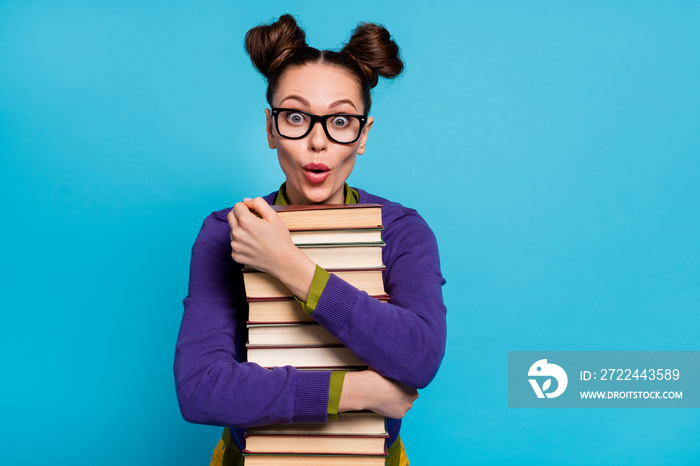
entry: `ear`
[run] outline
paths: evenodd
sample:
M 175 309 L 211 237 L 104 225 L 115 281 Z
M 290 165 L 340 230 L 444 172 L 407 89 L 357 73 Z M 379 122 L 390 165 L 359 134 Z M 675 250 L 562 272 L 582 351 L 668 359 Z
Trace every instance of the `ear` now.
M 266 127 L 267 139 L 269 148 L 274 149 L 276 148 L 276 144 L 274 134 L 272 118 L 270 110 L 266 108 L 265 110 L 266 118 Z
M 373 122 L 373 117 L 369 117 L 367 122 L 364 127 L 360 139 L 360 143 L 358 147 L 357 154 L 361 155 L 365 152 L 365 148 L 369 130 L 371 129 Z

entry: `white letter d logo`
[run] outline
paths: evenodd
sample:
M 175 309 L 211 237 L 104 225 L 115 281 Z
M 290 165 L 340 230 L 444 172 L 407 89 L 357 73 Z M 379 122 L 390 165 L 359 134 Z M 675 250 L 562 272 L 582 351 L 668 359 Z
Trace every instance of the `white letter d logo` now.
M 551 379 L 547 379 L 541 389 L 536 379 L 530 378 L 529 381 L 538 398 L 554 398 L 560 396 L 566 389 L 568 382 L 568 378 L 565 371 L 559 366 L 555 364 L 551 364 L 547 363 L 547 359 L 543 359 L 534 363 L 530 368 L 528 372 L 528 376 L 547 376 L 555 378 L 557 381 L 557 386 L 556 390 L 550 393 L 546 393 L 551 384 Z

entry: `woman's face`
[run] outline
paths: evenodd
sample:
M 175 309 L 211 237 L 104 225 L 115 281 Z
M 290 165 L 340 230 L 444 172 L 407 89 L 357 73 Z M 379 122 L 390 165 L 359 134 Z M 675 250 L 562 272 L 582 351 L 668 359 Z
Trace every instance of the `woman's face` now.
M 279 135 L 274 126 L 270 112 L 266 109 L 268 146 L 277 150 L 280 165 L 286 176 L 286 194 L 288 202 L 294 204 L 344 204 L 344 185 L 354 166 L 357 154 L 364 154 L 367 135 L 373 121 L 370 116 L 358 140 L 350 144 L 340 144 L 329 140 L 320 123 L 314 124 L 310 133 L 301 139 L 288 139 Z M 324 64 L 308 64 L 287 69 L 281 77 L 272 100 L 273 107 L 289 108 L 317 115 L 342 113 L 351 114 L 363 114 L 364 110 L 358 83 L 349 73 L 340 68 Z

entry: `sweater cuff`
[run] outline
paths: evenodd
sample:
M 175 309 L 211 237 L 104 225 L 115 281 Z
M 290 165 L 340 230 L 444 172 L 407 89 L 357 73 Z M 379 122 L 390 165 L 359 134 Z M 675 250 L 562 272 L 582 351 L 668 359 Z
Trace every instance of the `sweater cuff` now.
M 324 269 L 317 265 L 316 267 L 308 295 L 307 301 L 306 303 L 302 301 L 295 296 L 295 298 L 301 305 L 303 310 L 307 315 L 311 316 L 315 310 L 321 296 L 330 277 L 330 273 Z
M 338 416 L 339 404 L 346 371 L 333 371 L 330 376 L 330 380 L 327 415 L 328 420 L 337 420 Z
M 317 423 L 322 422 L 326 422 L 327 415 L 330 379 L 330 371 L 298 371 L 298 375 L 295 400 L 294 417 L 294 422 Z
M 332 334 L 336 336 L 340 333 L 349 317 L 356 298 L 360 292 L 359 290 L 338 277 L 334 274 L 330 274 L 328 281 L 314 313 L 313 318 L 322 325 Z

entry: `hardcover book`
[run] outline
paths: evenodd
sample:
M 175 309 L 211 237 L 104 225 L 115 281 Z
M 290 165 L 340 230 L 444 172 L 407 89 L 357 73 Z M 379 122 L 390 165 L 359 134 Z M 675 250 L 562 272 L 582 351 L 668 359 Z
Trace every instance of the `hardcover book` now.
M 353 412 L 338 413 L 338 420 L 333 420 L 323 423 L 300 423 L 287 425 L 279 424 L 249 428 L 247 429 L 247 433 L 254 434 L 278 434 L 301 435 L 346 435 L 375 436 L 388 437 L 385 417 L 370 411 L 357 411 Z
M 302 230 L 343 229 L 382 228 L 381 204 L 326 204 L 324 205 L 275 205 L 271 206 L 280 216 L 284 224 L 290 231 Z
M 244 453 L 293 454 L 327 454 L 350 455 L 370 455 L 387 456 L 385 437 L 381 436 L 372 437 L 354 436 L 319 436 L 297 435 L 278 435 L 246 434 L 246 446 Z
M 378 243 L 374 244 L 343 244 L 329 245 L 299 246 L 299 249 L 310 259 L 315 263 L 325 269 L 355 269 L 380 268 L 384 266 L 382 258 L 382 248 L 385 243 Z
M 312 230 L 298 230 L 290 232 L 294 244 L 298 246 L 311 245 L 342 244 L 383 244 L 382 235 L 382 228 L 364 228 L 360 229 L 334 229 Z
M 281 323 L 310 323 L 315 321 L 303 311 L 299 302 L 292 298 L 248 298 L 249 311 L 248 324 L 259 324 L 266 323 L 270 324 Z M 379 296 L 373 296 L 383 302 L 387 302 L 389 298 L 388 294 Z
M 295 324 L 248 324 L 248 346 L 278 346 L 282 345 L 293 346 L 339 346 L 343 344 L 340 341 L 323 327 L 314 323 L 297 323 Z
M 324 346 L 318 347 L 294 346 L 247 346 L 247 358 L 249 362 L 254 362 L 265 368 L 280 367 L 290 365 L 299 368 L 324 368 L 347 368 L 368 367 L 347 348 L 343 346 Z
M 293 293 L 276 278 L 268 274 L 251 269 L 243 269 L 243 275 L 246 292 L 248 298 L 270 298 L 293 297 Z M 332 270 L 331 272 L 355 287 L 372 295 L 384 295 L 383 281 L 382 274 L 383 268 L 377 268 L 373 269 L 362 269 Z
M 349 456 L 338 456 L 328 455 L 324 456 L 312 455 L 269 455 L 271 454 L 249 455 L 244 453 L 245 461 L 245 466 L 385 466 L 385 456 L 361 456 L 357 455 Z

